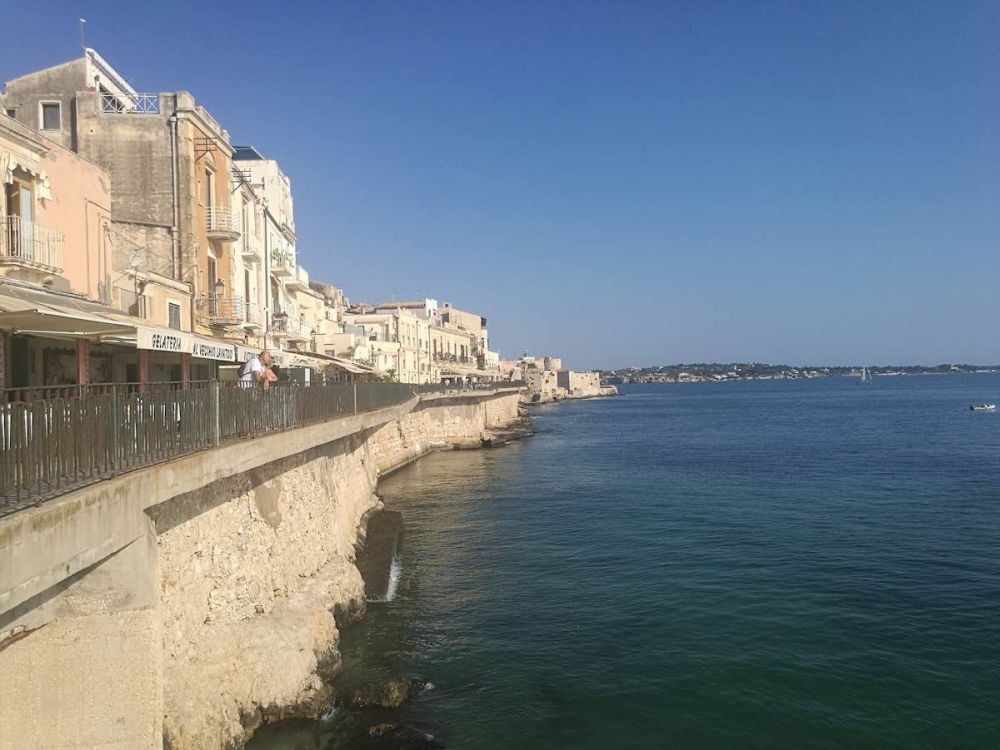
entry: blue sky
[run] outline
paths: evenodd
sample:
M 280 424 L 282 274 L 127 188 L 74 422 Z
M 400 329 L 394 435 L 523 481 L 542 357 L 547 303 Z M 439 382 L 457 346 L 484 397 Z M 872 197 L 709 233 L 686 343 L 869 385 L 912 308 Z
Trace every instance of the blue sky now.
M 227 3 L 36 2 L 5 16 L 3 80 L 77 56 L 79 16 L 87 18 L 87 40 L 141 91 L 187 89 L 229 130 L 234 143 L 251 144 L 280 162 L 293 181 L 300 259 L 314 277 L 341 285 L 353 299 L 376 301 L 432 296 L 489 316 L 492 341 L 505 354 L 560 352 L 572 367 L 610 367 L 693 361 L 765 361 L 803 364 L 999 362 L 1000 340 L 997 286 L 1000 281 L 1000 98 L 1000 4 L 993 2 L 437 2 Z

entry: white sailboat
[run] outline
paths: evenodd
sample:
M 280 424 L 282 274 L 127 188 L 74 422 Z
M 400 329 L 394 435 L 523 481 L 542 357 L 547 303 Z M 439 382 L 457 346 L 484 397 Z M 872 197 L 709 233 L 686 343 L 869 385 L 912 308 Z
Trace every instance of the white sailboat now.
M 872 378 L 871 373 L 866 364 L 862 368 L 860 382 L 863 385 L 872 383 Z

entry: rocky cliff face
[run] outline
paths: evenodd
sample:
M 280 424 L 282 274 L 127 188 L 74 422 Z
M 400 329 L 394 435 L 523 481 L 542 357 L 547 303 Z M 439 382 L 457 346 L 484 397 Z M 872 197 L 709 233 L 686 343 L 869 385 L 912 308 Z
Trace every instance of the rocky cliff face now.
M 356 612 L 364 607 L 364 585 L 353 559 L 361 520 L 381 504 L 374 492 L 378 477 L 438 447 L 477 444 L 493 430 L 518 420 L 516 393 L 477 401 L 445 397 L 429 399 L 398 421 L 214 483 L 151 511 L 157 534 L 161 587 L 159 608 L 163 637 L 164 745 L 172 750 L 240 747 L 261 722 L 291 716 L 318 716 L 331 704 L 328 682 L 322 678 L 338 665 L 336 611 Z

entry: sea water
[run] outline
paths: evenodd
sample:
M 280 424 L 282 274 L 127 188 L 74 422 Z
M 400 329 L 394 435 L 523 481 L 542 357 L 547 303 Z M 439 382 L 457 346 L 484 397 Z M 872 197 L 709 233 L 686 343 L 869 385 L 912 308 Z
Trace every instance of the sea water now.
M 344 632 L 345 672 L 377 678 L 400 673 L 432 683 L 395 712 L 336 711 L 326 722 L 296 722 L 263 730 L 251 747 L 303 749 L 418 746 L 458 748 L 1000 747 L 1000 414 L 972 413 L 968 405 L 1000 398 L 1000 375 L 878 377 L 867 387 L 852 379 L 631 386 L 619 398 L 559 404 L 535 410 L 537 435 L 507 448 L 434 454 L 393 475 L 379 486 L 388 507 L 404 514 L 405 538 L 399 557 L 398 591 L 392 601 L 371 604 L 367 621 Z

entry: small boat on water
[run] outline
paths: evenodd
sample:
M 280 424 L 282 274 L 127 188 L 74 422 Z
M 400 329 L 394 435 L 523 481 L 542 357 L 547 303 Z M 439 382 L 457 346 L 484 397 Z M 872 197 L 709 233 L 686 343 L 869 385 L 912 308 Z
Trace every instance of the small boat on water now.
M 991 404 L 984 403 L 980 404 L 974 404 L 969 406 L 970 410 L 975 411 L 983 411 L 992 412 L 996 411 L 996 404 Z

